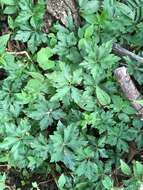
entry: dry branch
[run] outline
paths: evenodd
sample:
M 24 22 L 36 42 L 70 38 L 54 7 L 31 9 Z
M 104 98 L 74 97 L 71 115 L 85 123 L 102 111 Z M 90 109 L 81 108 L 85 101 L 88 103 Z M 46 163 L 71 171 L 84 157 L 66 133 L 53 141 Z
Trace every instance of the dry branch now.
M 27 56 L 28 59 L 32 60 L 28 53 L 29 52 L 24 51 L 16 52 L 7 51 L 8 54 L 15 55 L 23 55 Z
M 115 45 L 114 43 L 112 49 L 113 53 L 114 53 L 119 56 L 122 57 L 123 56 L 127 56 L 131 59 L 137 61 L 141 63 L 143 63 L 143 57 L 139 56 L 132 52 L 131 52 L 128 50 L 122 47 L 118 44 L 115 43 Z
M 142 120 L 143 118 L 143 106 L 142 106 L 136 102 L 136 100 L 140 100 L 142 97 L 142 96 L 138 90 L 137 89 L 128 72 L 126 67 L 122 66 L 124 67 L 117 68 L 114 73 L 115 73 L 115 75 L 124 94 L 128 100 L 130 100 L 133 106 L 137 112 L 137 113 Z

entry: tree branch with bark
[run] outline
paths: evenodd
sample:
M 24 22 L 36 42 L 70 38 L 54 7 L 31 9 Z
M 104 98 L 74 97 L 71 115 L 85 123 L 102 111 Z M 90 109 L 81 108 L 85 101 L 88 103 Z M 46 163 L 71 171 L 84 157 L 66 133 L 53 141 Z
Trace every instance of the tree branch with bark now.
M 142 106 L 136 101 L 141 99 L 143 98 L 142 96 L 136 87 L 128 72 L 126 67 L 122 66 L 124 67 L 121 67 L 117 68 L 114 72 L 116 78 L 121 88 L 123 93 L 130 102 L 137 112 L 137 116 L 138 114 L 140 118 L 143 119 L 143 106 Z

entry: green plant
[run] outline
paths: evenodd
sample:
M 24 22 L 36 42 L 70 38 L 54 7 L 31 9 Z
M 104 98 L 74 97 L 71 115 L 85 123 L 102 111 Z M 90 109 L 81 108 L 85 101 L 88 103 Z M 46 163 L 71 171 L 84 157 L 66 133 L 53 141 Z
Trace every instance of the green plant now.
M 0 190 L 5 190 L 3 189 L 7 188 L 5 184 L 6 180 L 6 175 L 4 174 L 2 175 L 0 175 Z
M 45 13 L 45 2 L 41 0 L 37 1 L 23 0 L 18 1 L 12 0 L 5 1 L 1 0 L 2 14 L 7 14 L 8 24 L 11 34 L 2 35 L 0 38 L 0 67 L 5 73 L 5 78 L 0 80 L 0 154 L 0 163 L 5 164 L 20 172 L 19 179 L 26 184 L 17 188 L 41 189 L 42 182 L 37 181 L 43 177 L 47 181 L 53 179 L 60 190 L 64 190 L 68 189 L 73 190 L 89 190 L 93 189 L 100 190 L 139 190 L 142 184 L 143 170 L 140 153 L 143 147 L 142 138 L 142 131 L 143 121 L 136 117 L 136 112 L 123 95 L 113 73 L 116 68 L 120 66 L 122 59 L 112 52 L 112 46 L 114 42 L 122 43 L 134 49 L 137 53 L 141 53 L 142 43 L 137 43 L 137 37 L 142 30 L 141 26 L 143 23 L 141 18 L 135 19 L 135 9 L 125 1 L 109 0 L 98 1 L 100 0 L 79 0 L 79 9 L 82 20 L 82 27 L 76 28 L 71 17 L 68 18 L 68 26 L 66 27 L 57 23 L 52 27 L 49 35 L 42 32 L 43 21 L 43 17 Z M 32 53 L 30 58 L 16 55 L 12 55 L 6 50 L 7 44 L 12 40 L 17 40 L 27 46 L 26 51 Z M 124 62 L 127 66 L 130 73 L 140 88 L 142 88 L 142 75 L 141 64 L 132 61 L 128 58 L 124 58 Z M 40 176 L 33 183 L 32 175 Z M 8 183 L 6 179 L 2 178 L 4 182 Z M 132 164 L 132 159 L 136 159 Z M 125 163 L 129 161 L 129 165 Z
M 120 162 L 121 164 L 121 170 L 123 173 L 124 174 L 127 176 L 129 176 L 129 179 L 125 180 L 125 182 L 124 183 L 127 188 L 126 188 L 127 190 L 136 189 L 142 189 L 143 184 L 142 180 L 143 170 L 143 166 L 140 162 L 136 161 L 133 164 L 133 169 L 131 170 L 130 168 L 125 162 L 121 160 Z
M 33 1 L 29 0 L 24 0 L 16 1 L 18 0 L 4 1 L 2 0 L 1 4 L 2 3 L 6 6 L 4 10 L 4 13 L 8 15 L 8 22 L 10 29 L 14 32 L 13 39 L 16 40 L 23 42 L 27 42 L 28 49 L 33 53 L 36 51 L 38 46 L 43 43 L 47 43 L 47 36 L 43 31 L 42 33 L 42 28 L 44 24 L 45 4 L 44 0 L 37 0 L 39 1 L 35 4 Z

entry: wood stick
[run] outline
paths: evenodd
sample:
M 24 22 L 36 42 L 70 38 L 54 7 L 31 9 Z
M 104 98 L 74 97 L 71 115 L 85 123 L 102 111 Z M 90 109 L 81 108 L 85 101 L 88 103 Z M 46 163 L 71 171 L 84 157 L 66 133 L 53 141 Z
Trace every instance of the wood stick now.
M 27 56 L 28 59 L 32 60 L 28 53 L 29 52 L 24 51 L 16 52 L 7 51 L 8 54 L 15 55 L 23 55 Z
M 126 49 L 122 47 L 118 44 L 114 43 L 112 49 L 113 53 L 114 53 L 119 56 L 122 57 L 123 56 L 127 56 L 131 59 L 137 61 L 141 63 L 143 63 L 143 57 L 139 56 L 134 53 L 133 53 Z
M 119 83 L 120 86 L 123 92 L 127 99 L 131 101 L 132 106 L 134 107 L 137 112 L 137 113 L 142 120 L 143 118 L 143 106 L 142 106 L 135 101 L 138 100 L 139 100 L 143 98 L 142 96 L 136 87 L 129 74 L 126 67 L 122 66 L 124 67 L 117 68 L 114 72 L 116 78 Z

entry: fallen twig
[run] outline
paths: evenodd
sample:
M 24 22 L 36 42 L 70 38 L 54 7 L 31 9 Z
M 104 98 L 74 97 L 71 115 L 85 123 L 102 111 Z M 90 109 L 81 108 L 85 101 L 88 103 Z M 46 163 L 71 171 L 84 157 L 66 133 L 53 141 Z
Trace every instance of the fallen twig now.
M 39 181 L 38 186 L 44 184 L 48 184 L 50 182 L 54 181 L 54 179 L 48 179 L 50 180 L 40 182 Z
M 122 47 L 118 44 L 114 43 L 112 49 L 113 53 L 114 53 L 119 56 L 122 57 L 123 56 L 127 56 L 133 60 L 137 61 L 141 63 L 143 63 L 143 57 L 139 56 L 134 53 L 133 53 L 126 49 Z
M 119 82 L 119 84 L 123 92 L 128 100 L 130 100 L 133 106 L 137 112 L 137 113 L 142 120 L 143 118 L 143 106 L 141 106 L 138 102 L 137 104 L 136 100 L 140 100 L 142 97 L 142 96 L 138 90 L 137 89 L 128 72 L 126 67 L 122 66 L 124 67 L 117 68 L 114 72 L 118 82 Z
M 28 52 L 25 51 L 15 52 L 8 51 L 6 52 L 12 55 L 26 55 L 28 58 L 29 59 L 31 60 L 31 58 L 28 53 Z

